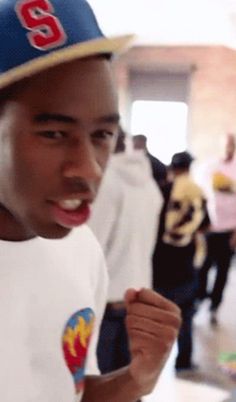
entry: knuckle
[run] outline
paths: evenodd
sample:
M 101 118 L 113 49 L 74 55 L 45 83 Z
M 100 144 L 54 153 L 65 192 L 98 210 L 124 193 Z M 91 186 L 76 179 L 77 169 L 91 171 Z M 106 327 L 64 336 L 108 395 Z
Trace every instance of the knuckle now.
M 133 326 L 135 321 L 133 316 L 129 314 L 128 314 L 125 319 L 126 324 L 128 327 L 132 327 Z
M 172 328 L 170 328 L 169 330 L 168 328 L 168 332 L 167 330 L 165 336 L 165 340 L 168 344 L 169 342 L 173 343 L 176 339 L 178 335 L 178 331 L 176 329 Z
M 179 330 L 176 330 L 176 329 L 172 331 L 171 337 L 172 341 L 175 341 L 179 334 Z
M 164 354 L 170 353 L 169 352 L 172 347 L 173 343 L 169 341 L 165 340 L 165 342 L 164 340 L 160 346 L 159 344 L 159 353 L 160 351 Z

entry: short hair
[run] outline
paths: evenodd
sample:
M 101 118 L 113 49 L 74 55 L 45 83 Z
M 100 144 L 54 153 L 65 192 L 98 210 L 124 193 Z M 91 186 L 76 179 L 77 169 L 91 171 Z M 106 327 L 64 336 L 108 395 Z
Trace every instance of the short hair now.
M 142 134 L 137 134 L 139 135 L 134 135 L 133 138 L 135 140 L 139 140 L 145 143 L 147 142 L 147 137 L 146 136 Z
M 26 85 L 27 81 L 28 83 L 28 78 L 25 78 L 8 86 L 4 88 L 0 89 L 0 108 L 4 103 L 4 102 L 14 97 L 18 91 L 22 90 Z
M 170 162 L 170 167 L 172 170 L 179 169 L 189 169 L 190 166 L 194 159 L 194 158 L 189 152 L 185 151 L 183 152 L 175 153 L 172 157 L 171 164 Z

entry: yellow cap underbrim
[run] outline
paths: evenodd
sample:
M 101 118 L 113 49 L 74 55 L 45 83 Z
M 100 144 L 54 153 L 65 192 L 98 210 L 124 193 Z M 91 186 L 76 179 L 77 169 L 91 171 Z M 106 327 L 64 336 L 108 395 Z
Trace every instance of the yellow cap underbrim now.
M 0 74 L 0 89 L 4 88 L 21 80 L 48 69 L 64 63 L 98 54 L 104 54 L 108 53 L 114 54 L 119 53 L 126 49 L 134 37 L 133 35 L 126 35 L 112 38 L 100 38 L 98 39 L 80 43 L 66 47 L 67 48 L 60 49 L 45 55 L 31 60 L 4 73 Z

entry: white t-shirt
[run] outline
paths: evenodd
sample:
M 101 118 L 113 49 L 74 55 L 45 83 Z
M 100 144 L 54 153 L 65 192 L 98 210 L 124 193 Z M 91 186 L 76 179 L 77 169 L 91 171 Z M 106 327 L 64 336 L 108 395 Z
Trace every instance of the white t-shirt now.
M 86 360 L 86 374 L 98 374 L 96 359 L 96 346 L 98 330 L 103 313 L 106 295 L 107 279 L 102 251 L 88 227 L 84 226 L 75 230 L 64 239 L 56 240 L 50 240 L 38 238 L 23 242 L 14 242 L 0 241 L 0 318 L 1 322 L 0 343 L 0 401 L 5 402 L 69 402 L 80 401 L 82 397 L 84 370 L 84 361 Z
M 208 203 L 208 209 L 212 226 L 211 231 L 216 232 L 222 232 L 235 230 L 236 226 L 236 157 L 230 161 L 216 160 L 218 161 L 211 161 L 202 166 L 198 175 L 200 184 L 203 188 L 206 194 Z M 227 184 L 222 192 L 221 185 L 225 186 Z M 216 178 L 217 175 L 222 176 L 217 179 Z M 215 187 L 214 184 L 215 179 L 216 180 Z
M 100 243 L 105 254 L 108 267 L 109 280 L 108 297 L 109 302 L 123 301 L 125 291 L 129 288 L 139 289 L 143 287 L 150 288 L 152 285 L 152 255 L 158 233 L 159 219 L 163 203 L 163 199 L 160 191 L 152 176 L 150 162 L 144 153 L 140 151 L 135 151 L 129 154 L 123 153 L 117 154 L 112 156 L 97 197 L 93 206 L 93 212 L 89 224 Z

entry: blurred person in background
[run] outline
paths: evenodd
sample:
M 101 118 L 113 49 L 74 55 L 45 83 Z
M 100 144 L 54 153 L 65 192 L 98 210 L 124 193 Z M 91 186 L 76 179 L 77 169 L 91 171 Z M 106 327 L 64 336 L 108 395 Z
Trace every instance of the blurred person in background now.
M 199 282 L 198 297 L 199 301 L 210 298 L 210 310 L 211 314 L 210 319 L 212 324 L 217 324 L 217 312 L 222 300 L 225 287 L 227 282 L 228 274 L 233 255 L 236 244 L 236 169 L 235 146 L 235 136 L 231 133 L 224 135 L 223 158 L 208 164 L 204 170 L 204 175 L 202 181 L 202 186 L 205 190 L 208 201 L 208 207 L 211 223 L 211 227 L 206 236 L 208 253 L 199 273 Z M 216 267 L 216 275 L 213 282 L 211 290 L 209 292 L 208 275 L 212 267 Z
M 130 359 L 130 354 L 125 323 L 126 310 L 123 298 L 125 292 L 130 286 L 139 289 L 144 287 L 151 288 L 152 280 L 152 254 L 158 229 L 159 217 L 163 202 L 162 196 L 152 176 L 150 162 L 142 150 L 136 151 L 132 150 L 132 144 L 126 147 L 126 142 L 129 141 L 124 131 L 120 129 L 116 150 L 110 161 L 97 198 L 93 207 L 93 212 L 89 224 L 100 243 L 104 251 L 108 267 L 109 279 L 110 280 L 107 305 L 101 329 L 98 347 L 98 361 L 101 372 L 106 373 L 120 368 L 129 363 Z
M 153 285 L 155 290 L 176 303 L 181 309 L 183 322 L 178 339 L 178 353 L 175 364 L 176 371 L 195 369 L 195 366 L 192 361 L 192 320 L 194 313 L 197 283 L 196 282 L 196 266 L 202 263 L 204 256 L 204 240 L 201 236 L 200 231 L 208 224 L 208 220 L 206 212 L 206 202 L 202 190 L 193 180 L 190 174 L 190 167 L 193 160 L 192 156 L 187 152 L 181 152 L 173 155 L 169 171 L 169 176 L 172 180 L 164 187 L 165 201 L 162 213 L 158 241 L 153 257 Z
M 150 153 L 147 147 L 147 137 L 142 134 L 138 134 L 140 135 L 135 135 L 132 137 L 134 149 L 139 150 L 143 150 L 149 158 L 151 165 L 153 177 L 158 185 L 162 192 L 162 189 L 166 182 L 167 176 L 167 168 L 165 164 L 164 164 Z

